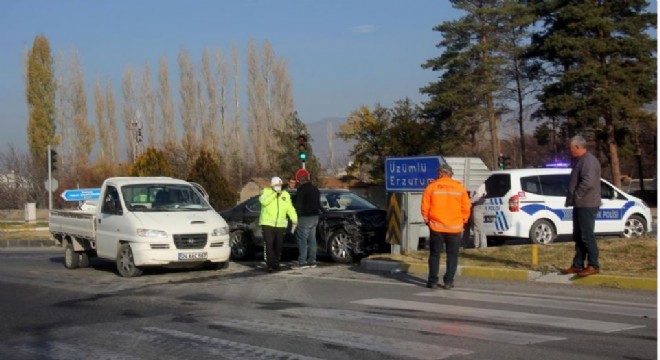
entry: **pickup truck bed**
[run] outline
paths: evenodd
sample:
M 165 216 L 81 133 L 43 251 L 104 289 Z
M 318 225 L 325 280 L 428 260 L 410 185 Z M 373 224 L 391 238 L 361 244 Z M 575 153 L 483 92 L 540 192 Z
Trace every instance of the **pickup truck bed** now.
M 62 236 L 56 236 L 59 235 L 68 235 L 83 239 L 94 240 L 95 236 L 95 214 L 79 210 L 52 210 L 50 215 L 49 230 L 58 241 L 62 241 Z

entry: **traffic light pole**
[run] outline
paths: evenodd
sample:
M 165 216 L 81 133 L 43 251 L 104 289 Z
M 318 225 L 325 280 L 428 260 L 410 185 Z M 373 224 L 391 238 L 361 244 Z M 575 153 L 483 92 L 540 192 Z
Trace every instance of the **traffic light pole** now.
M 51 151 L 51 147 L 50 143 L 47 147 L 48 170 L 48 190 L 47 188 L 49 202 L 48 207 L 49 211 L 52 210 L 52 176 Z

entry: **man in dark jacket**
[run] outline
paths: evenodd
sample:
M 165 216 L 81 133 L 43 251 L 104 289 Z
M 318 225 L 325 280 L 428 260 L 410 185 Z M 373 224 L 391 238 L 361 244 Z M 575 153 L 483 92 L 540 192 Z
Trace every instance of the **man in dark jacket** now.
M 575 243 L 575 255 L 571 267 L 561 271 L 565 274 L 576 274 L 581 277 L 599 273 L 600 267 L 598 261 L 598 248 L 595 236 L 595 222 L 601 203 L 601 168 L 599 160 L 586 150 L 586 140 L 580 135 L 574 137 L 570 140 L 569 149 L 573 160 L 565 206 L 573 206 L 573 239 Z M 584 267 L 586 258 L 589 266 Z
M 308 171 L 299 175 L 297 180 L 300 185 L 297 190 L 294 204 L 298 217 L 298 224 L 295 233 L 299 248 L 298 267 L 303 268 L 312 267 L 316 267 L 316 255 L 317 251 L 316 230 L 319 219 L 319 215 L 323 208 L 320 201 L 320 192 L 318 188 L 311 183 Z

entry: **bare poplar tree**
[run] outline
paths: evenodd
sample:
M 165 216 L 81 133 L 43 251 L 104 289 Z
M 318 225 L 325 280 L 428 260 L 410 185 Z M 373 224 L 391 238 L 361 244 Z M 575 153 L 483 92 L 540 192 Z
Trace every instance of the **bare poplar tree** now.
M 151 69 L 149 62 L 146 62 L 143 70 L 140 97 L 140 112 L 142 115 L 141 119 L 143 123 L 142 132 L 144 147 L 153 146 L 158 142 L 160 135 L 157 131 L 156 124 L 156 111 L 157 101 L 155 92 L 152 85 Z
M 243 181 L 243 169 L 246 159 L 245 148 L 242 142 L 242 131 L 240 99 L 240 93 L 241 89 L 240 84 L 240 63 L 237 45 L 233 43 L 231 52 L 233 76 L 233 115 L 231 129 L 229 139 L 229 145 L 224 147 L 231 149 L 231 167 L 229 167 L 230 162 L 226 161 L 227 166 L 226 170 L 228 174 L 231 168 L 238 169 L 238 184 L 233 185 L 242 185 Z M 236 178 L 230 177 L 231 180 Z
M 223 159 L 222 163 L 226 170 L 229 163 L 227 160 L 230 155 L 229 151 L 230 149 L 229 143 L 230 143 L 231 132 L 229 118 L 229 112 L 227 99 L 229 90 L 228 88 L 229 80 L 229 67 L 225 60 L 221 51 L 217 50 L 215 54 L 215 68 L 218 90 L 218 104 L 219 108 L 218 113 L 219 118 L 217 126 L 219 126 L 219 149 Z
M 105 92 L 106 124 L 105 133 L 106 131 L 109 143 L 107 154 L 109 160 L 113 162 L 119 162 L 119 136 L 116 113 L 116 106 L 113 94 L 111 82 L 110 80 L 106 80 Z
M 195 70 L 190 60 L 190 56 L 186 50 L 182 49 L 179 53 L 179 70 L 180 77 L 179 88 L 181 104 L 179 109 L 183 127 L 183 133 L 182 146 L 185 153 L 187 162 L 191 165 L 195 156 L 198 152 L 199 146 L 198 130 L 199 122 L 197 111 L 197 89 L 195 77 Z
M 75 161 L 74 161 L 76 173 L 78 173 L 82 168 L 88 164 L 92 149 L 95 143 L 95 131 L 88 120 L 87 97 L 82 66 L 78 52 L 74 50 L 71 60 L 71 81 L 70 85 L 72 92 L 71 100 L 74 118 L 73 117 L 75 142 Z
M 160 105 L 161 113 L 162 140 L 161 142 L 164 147 L 169 150 L 174 149 L 178 141 L 177 133 L 176 129 L 174 111 L 174 103 L 170 88 L 168 67 L 166 58 L 160 57 L 158 74 L 159 86 L 158 100 Z
M 133 70 L 129 65 L 124 72 L 122 80 L 122 116 L 125 132 L 125 144 L 129 161 L 133 162 L 136 158 L 139 152 L 137 148 L 137 144 L 135 134 L 135 128 L 137 124 L 137 114 L 138 106 L 135 81 Z
M 248 131 L 254 157 L 255 169 L 257 173 L 266 172 L 268 161 L 267 155 L 269 142 L 267 138 L 268 130 L 267 125 L 268 125 L 266 101 L 266 85 L 261 74 L 260 59 L 258 50 L 255 43 L 252 39 L 248 45 L 247 55 L 248 69 L 247 89 L 248 101 Z
M 334 175 L 335 163 L 334 138 L 334 133 L 333 126 L 331 121 L 329 121 L 328 120 L 326 129 L 327 133 L 327 137 L 329 149 L 329 168 L 332 169 Z
M 107 121 L 105 105 L 105 98 L 100 80 L 97 78 L 94 84 L 93 93 L 93 97 L 96 121 L 98 131 L 99 145 L 98 158 L 99 162 L 104 163 L 108 162 L 110 143 L 109 133 L 107 131 L 108 126 Z
M 204 48 L 201 63 L 201 74 L 204 87 L 204 91 L 200 93 L 200 104 L 204 104 L 206 108 L 199 110 L 204 110 L 202 114 L 201 133 L 202 138 L 201 142 L 204 150 L 216 153 L 219 143 L 218 127 L 215 125 L 218 118 L 218 92 L 217 83 L 212 70 L 210 55 L 208 49 Z
M 64 54 L 59 54 L 56 61 L 57 77 L 57 86 L 58 90 L 56 94 L 57 102 L 57 114 L 56 118 L 57 128 L 57 136 L 60 146 L 58 150 L 59 156 L 59 160 L 58 169 L 61 176 L 66 177 L 71 173 L 70 165 L 73 161 L 70 161 L 74 153 L 73 136 L 73 110 L 70 99 L 72 95 L 70 87 L 68 85 L 70 76 L 68 63 Z

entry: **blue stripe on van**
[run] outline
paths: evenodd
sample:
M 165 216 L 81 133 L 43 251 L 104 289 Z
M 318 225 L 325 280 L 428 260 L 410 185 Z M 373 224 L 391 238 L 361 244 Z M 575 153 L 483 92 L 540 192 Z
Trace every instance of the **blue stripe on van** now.
M 545 205 L 535 204 L 529 204 L 521 207 L 521 211 L 533 216 L 537 211 L 546 210 L 552 212 L 562 221 L 573 221 L 573 208 L 568 208 L 552 209 Z M 628 209 L 629 209 L 635 205 L 634 201 L 627 201 L 622 208 L 603 208 L 599 209 L 596 219 L 601 221 L 614 220 L 621 220 Z
M 499 231 L 505 231 L 509 229 L 509 225 L 507 220 L 503 211 L 496 211 L 495 216 L 496 216 L 495 221 L 496 230 Z

